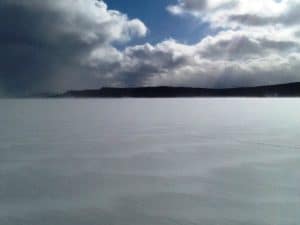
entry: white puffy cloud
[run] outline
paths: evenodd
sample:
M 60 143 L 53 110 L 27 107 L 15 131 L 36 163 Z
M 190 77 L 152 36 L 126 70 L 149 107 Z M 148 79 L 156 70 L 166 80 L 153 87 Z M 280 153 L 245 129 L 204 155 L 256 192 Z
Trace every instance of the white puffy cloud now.
M 124 51 L 119 52 L 115 68 L 109 72 L 114 85 L 126 86 L 155 85 L 195 86 L 208 87 L 226 87 L 249 86 L 299 81 L 300 77 L 298 72 L 300 68 L 300 42 L 299 35 L 300 23 L 297 19 L 300 14 L 296 13 L 300 0 L 284 0 L 280 1 L 270 0 L 201 0 L 179 0 L 177 5 L 167 6 L 168 11 L 176 15 L 190 15 L 209 24 L 211 28 L 219 31 L 212 35 L 208 35 L 197 43 L 188 45 L 171 39 L 152 45 L 148 43 L 143 45 L 127 47 Z
M 233 16 L 249 16 L 250 20 L 252 16 L 258 18 L 267 20 L 272 18 L 289 17 L 289 19 L 297 19 L 290 17 L 289 13 L 299 6 L 299 0 L 265 0 L 261 1 L 257 0 L 250 1 L 246 0 L 198 0 L 200 1 L 193 0 L 179 0 L 177 4 L 168 6 L 167 8 L 171 13 L 178 14 L 190 14 L 213 23 L 213 25 L 218 26 L 230 26 L 230 18 Z M 284 20 L 278 20 L 280 24 L 280 22 L 284 22 Z
M 148 76 L 150 81 L 156 83 L 172 84 L 179 85 L 228 87 L 237 86 L 258 85 L 294 81 L 299 81 L 300 79 L 298 72 L 300 65 L 299 57 L 300 47 L 299 31 L 300 27 L 299 13 L 300 5 L 300 0 L 283 0 L 279 1 L 273 0 L 255 0 L 251 1 L 247 0 L 179 0 L 177 4 L 166 7 L 169 12 L 175 15 L 190 15 L 200 20 L 209 24 L 212 29 L 219 30 L 215 35 L 208 35 L 197 43 L 193 45 L 180 44 L 174 41 L 170 41 L 164 42 L 152 47 L 152 55 L 157 51 L 164 52 L 166 57 L 170 57 L 176 55 L 180 55 L 180 64 L 173 64 L 168 60 L 160 61 L 158 65 L 153 67 L 162 69 L 153 76 Z M 151 57 L 149 51 L 145 51 L 148 52 L 147 58 Z M 161 50 L 163 45 L 165 50 Z
M 123 58 L 120 68 L 118 80 L 123 81 L 131 81 L 131 84 L 146 85 L 175 85 L 211 87 L 228 87 L 254 85 L 258 85 L 296 81 L 299 79 L 298 72 L 300 68 L 300 54 L 292 50 L 297 46 L 295 43 L 286 41 L 277 41 L 265 38 L 260 39 L 256 39 L 248 34 L 242 32 L 238 33 L 230 31 L 224 31 L 215 36 L 209 36 L 205 38 L 200 42 L 194 45 L 189 45 L 181 44 L 173 40 L 168 40 L 153 46 L 149 44 L 127 48 L 123 54 Z

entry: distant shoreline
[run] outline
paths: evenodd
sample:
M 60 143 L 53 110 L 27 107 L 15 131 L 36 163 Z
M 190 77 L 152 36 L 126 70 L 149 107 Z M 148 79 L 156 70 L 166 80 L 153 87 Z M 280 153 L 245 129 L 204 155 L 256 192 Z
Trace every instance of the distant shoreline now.
M 298 83 L 293 83 L 263 86 L 231 88 L 221 89 L 200 88 L 184 87 L 172 87 L 168 86 L 148 87 L 123 88 L 119 88 L 105 87 L 100 89 L 82 90 L 74 91 L 76 90 L 68 91 L 62 94 L 42 94 L 31 96 L 29 97 L 34 98 L 181 98 L 204 97 L 300 97 L 300 82 L 296 82 Z

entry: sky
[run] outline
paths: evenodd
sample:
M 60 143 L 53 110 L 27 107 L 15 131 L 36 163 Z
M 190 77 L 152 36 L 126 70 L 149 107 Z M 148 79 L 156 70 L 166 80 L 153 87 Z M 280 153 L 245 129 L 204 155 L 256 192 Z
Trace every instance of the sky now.
M 219 88 L 264 85 L 300 81 L 300 4 L 300 0 L 131 0 L 25 0 L 0 0 L 0 95 L 25 94 L 48 91 L 62 92 L 71 89 L 99 88 L 105 86 L 127 87 L 168 85 Z

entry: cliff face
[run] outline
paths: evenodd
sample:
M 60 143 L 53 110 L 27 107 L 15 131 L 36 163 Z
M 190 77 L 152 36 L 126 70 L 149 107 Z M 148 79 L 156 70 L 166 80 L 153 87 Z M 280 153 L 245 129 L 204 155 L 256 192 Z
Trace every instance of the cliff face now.
M 148 98 L 177 97 L 300 97 L 300 83 L 288 83 L 290 84 L 273 85 L 269 86 L 249 87 L 238 88 L 222 89 L 191 88 L 183 87 L 149 87 L 127 88 L 104 88 L 96 90 L 70 91 L 63 94 L 55 97 L 63 97 L 86 98 L 116 98 L 125 97 Z

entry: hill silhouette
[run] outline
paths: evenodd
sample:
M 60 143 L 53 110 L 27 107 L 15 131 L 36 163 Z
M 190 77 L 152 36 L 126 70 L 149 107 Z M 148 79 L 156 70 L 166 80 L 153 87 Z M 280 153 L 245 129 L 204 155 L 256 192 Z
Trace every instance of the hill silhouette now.
M 100 89 L 72 91 L 69 91 L 63 94 L 57 95 L 49 95 L 46 97 L 71 98 L 119 98 L 123 97 L 144 98 L 161 98 L 190 97 L 300 97 L 300 82 L 298 83 L 292 83 L 266 86 L 248 87 L 233 88 L 221 89 L 197 88 L 183 87 L 171 87 L 167 86 L 153 87 L 120 88 L 115 88 L 105 87 Z

